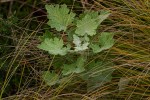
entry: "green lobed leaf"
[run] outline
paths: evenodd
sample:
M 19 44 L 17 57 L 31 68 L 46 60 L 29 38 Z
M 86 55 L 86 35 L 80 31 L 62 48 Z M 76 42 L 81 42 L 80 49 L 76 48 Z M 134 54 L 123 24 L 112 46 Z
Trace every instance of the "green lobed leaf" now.
M 75 32 L 78 36 L 84 36 L 86 34 L 92 36 L 96 34 L 96 30 L 99 24 L 101 24 L 101 22 L 105 20 L 110 14 L 108 11 L 101 11 L 101 13 L 100 13 L 97 11 L 85 11 L 84 13 L 80 15 L 81 20 L 77 20 L 77 28 Z
M 104 32 L 102 32 L 100 38 L 99 36 L 99 40 L 97 44 L 91 44 L 90 46 L 93 50 L 94 53 L 97 53 L 103 51 L 101 50 L 105 50 L 111 48 L 114 44 L 114 38 L 113 40 L 114 33 Z
M 52 38 L 53 36 L 53 35 L 50 31 L 46 30 L 44 34 L 42 35 L 44 36 L 40 36 L 40 40 L 43 41 L 46 39 L 44 38 Z
M 73 64 L 69 64 L 68 66 L 68 64 L 64 64 L 62 72 L 63 75 L 68 75 L 72 73 L 74 73 L 74 72 L 76 68 L 76 64 L 74 62 Z
M 99 15 L 99 12 L 97 11 L 85 10 L 84 13 L 80 14 L 79 18 L 81 19 L 85 17 L 87 15 L 88 15 L 93 19 L 97 20 Z
M 84 71 L 85 70 L 84 65 L 86 59 L 83 57 L 81 56 L 77 59 L 76 64 L 76 68 L 75 73 L 80 73 Z
M 75 15 L 72 11 L 71 13 L 70 10 L 66 7 L 68 6 L 64 4 L 62 5 L 46 5 L 45 7 L 47 11 L 48 15 L 48 20 L 49 18 L 48 25 L 49 25 L 53 28 L 56 28 L 57 31 L 63 31 L 61 30 L 66 31 L 68 25 L 72 23 L 74 19 Z
M 92 36 L 96 34 L 96 30 L 99 24 L 97 24 L 97 23 L 94 18 L 93 20 L 89 14 L 86 14 L 85 17 L 81 18 L 83 19 L 77 21 L 77 28 L 75 32 L 78 36 L 83 36 L 87 34 L 88 35 Z
M 58 81 L 59 79 L 58 74 L 49 72 L 50 71 L 44 71 L 42 74 L 42 78 L 45 82 L 46 84 L 50 86 L 55 85 Z
M 80 73 L 86 70 L 84 68 L 85 58 L 81 57 L 79 57 L 75 63 L 69 64 L 68 65 L 66 64 L 65 63 L 62 71 L 63 75 L 68 75 L 72 73 Z
M 64 45 L 63 40 L 55 37 L 56 38 L 52 39 L 46 38 L 39 46 L 38 44 L 38 48 L 49 52 L 50 54 L 57 55 L 66 55 L 69 50 L 70 50 L 70 46 L 68 44 L 68 47 L 64 47 Z

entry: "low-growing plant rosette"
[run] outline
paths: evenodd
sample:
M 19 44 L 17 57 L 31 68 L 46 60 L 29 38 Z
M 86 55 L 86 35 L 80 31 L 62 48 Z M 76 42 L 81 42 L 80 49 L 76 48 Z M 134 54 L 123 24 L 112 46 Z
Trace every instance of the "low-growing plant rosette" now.
M 87 81 L 88 77 L 84 78 L 84 77 L 86 77 L 81 74 L 87 71 L 91 71 L 88 69 L 84 68 L 86 62 L 88 61 L 87 56 L 88 56 L 87 51 L 90 53 L 96 54 L 101 52 L 110 48 L 114 45 L 114 38 L 113 40 L 114 33 L 106 32 L 101 32 L 101 34 L 98 38 L 98 42 L 93 42 L 92 40 L 95 35 L 97 35 L 97 29 L 99 26 L 110 14 L 108 11 L 86 11 L 81 14 L 77 17 L 75 13 L 68 9 L 66 4 L 61 5 L 55 4 L 57 5 L 46 5 L 45 7 L 47 11 L 48 15 L 47 14 L 48 20 L 49 18 L 48 24 L 50 27 L 55 29 L 58 33 L 63 34 L 61 35 L 55 35 L 51 37 L 47 37 L 50 35 L 45 35 L 45 36 L 41 44 L 38 45 L 38 48 L 47 51 L 50 55 L 61 56 L 66 56 L 67 54 L 71 55 L 72 54 L 77 54 L 77 59 L 72 63 L 71 61 L 69 64 L 64 62 L 61 67 L 62 76 L 64 77 L 71 74 L 75 73 L 80 74 L 83 79 Z M 102 78 L 96 81 L 102 81 L 104 82 L 103 83 L 111 81 L 111 73 L 115 70 L 111 67 L 107 69 L 108 71 L 103 70 L 104 68 L 102 67 L 103 65 L 101 62 L 94 62 L 96 63 L 91 63 L 93 64 L 91 70 L 92 69 L 97 66 L 94 66 L 93 65 L 95 65 L 101 63 L 100 67 L 102 68 L 98 69 L 103 71 L 97 75 Z M 59 81 L 57 82 L 47 81 L 51 79 L 52 75 L 59 76 L 54 72 L 50 73 L 52 72 L 45 71 L 43 76 L 42 74 L 43 80 L 49 85 L 54 85 L 54 83 L 59 83 Z M 64 33 L 68 41 L 64 42 L 65 40 L 63 39 Z M 95 78 L 93 77 L 89 77 L 89 79 L 90 79 L 94 81 L 97 76 Z M 103 80 L 102 77 L 106 77 L 106 74 L 110 74 Z M 47 33 L 45 34 L 51 34 L 49 33 L 51 32 Z M 53 83 L 48 83 L 51 82 Z

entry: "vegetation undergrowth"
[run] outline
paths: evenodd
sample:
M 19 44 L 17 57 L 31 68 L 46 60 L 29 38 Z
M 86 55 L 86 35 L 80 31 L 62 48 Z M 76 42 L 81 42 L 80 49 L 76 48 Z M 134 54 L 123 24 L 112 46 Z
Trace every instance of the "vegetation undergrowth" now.
M 150 48 L 150 26 L 150 13 L 150 2 L 147 0 L 90 0 L 52 0 L 48 2 L 37 0 L 18 1 L 14 1 L 0 2 L 0 70 L 0 98 L 6 100 L 16 100 L 23 99 L 28 100 L 32 99 L 39 100 L 71 100 L 69 99 L 78 100 L 82 99 L 89 100 L 110 100 L 108 99 L 120 100 L 124 99 L 131 100 L 142 100 L 140 99 L 149 100 L 150 91 L 149 86 Z M 57 22 L 57 24 L 54 15 L 56 11 L 58 15 L 61 8 L 64 10 L 64 14 L 57 16 L 62 23 Z M 104 18 L 102 23 L 98 23 L 98 17 L 108 15 Z M 102 46 L 108 45 L 107 49 L 100 50 Z M 57 6 L 58 11 L 54 10 Z M 65 15 L 69 19 L 65 19 Z M 48 7 L 45 9 L 45 4 Z M 83 20 L 85 24 L 82 24 Z M 92 24 L 86 24 L 90 22 Z M 80 25 L 83 27 L 80 29 Z M 48 13 L 50 12 L 55 11 L 52 13 Z M 57 25 L 64 25 L 60 26 Z

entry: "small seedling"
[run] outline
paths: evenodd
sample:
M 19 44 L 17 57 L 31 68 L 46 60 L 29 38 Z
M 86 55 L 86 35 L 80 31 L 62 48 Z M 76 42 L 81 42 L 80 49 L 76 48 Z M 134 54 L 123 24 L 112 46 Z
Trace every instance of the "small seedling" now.
M 95 11 L 86 11 L 81 14 L 78 16 L 70 10 L 69 10 L 65 4 L 61 5 L 46 5 L 45 7 L 47 11 L 48 15 L 47 14 L 48 20 L 49 18 L 48 24 L 51 28 L 55 29 L 59 34 L 55 34 L 51 37 L 45 37 L 48 36 L 52 36 L 50 35 L 45 35 L 43 40 L 41 44 L 38 45 L 38 48 L 47 51 L 50 55 L 61 56 L 66 56 L 70 57 L 70 55 L 77 55 L 77 59 L 76 59 L 72 56 L 74 58 L 69 58 L 70 62 L 68 61 L 61 64 L 64 65 L 60 67 L 61 72 L 63 77 L 67 77 L 66 76 L 74 73 L 78 74 L 83 73 L 91 70 L 84 68 L 85 64 L 88 60 L 87 57 L 91 55 L 88 54 L 96 54 L 101 52 L 110 48 L 114 45 L 114 40 L 113 38 L 114 34 L 109 32 L 103 32 L 99 33 L 101 34 L 98 38 L 98 42 L 95 43 L 93 40 L 94 36 L 99 35 L 97 31 L 98 26 L 111 14 L 107 11 L 99 11 L 101 12 Z M 111 80 L 111 73 L 113 72 L 112 68 L 110 68 L 106 69 L 109 71 L 104 71 L 105 67 L 101 67 L 104 66 L 98 62 L 94 62 L 90 67 L 92 66 L 94 67 L 90 69 L 92 69 L 97 66 L 100 66 L 99 70 L 104 70 L 99 73 L 98 74 L 98 75 L 94 77 L 95 76 L 89 77 L 91 76 L 86 75 L 86 79 L 82 74 L 81 77 L 85 80 L 94 80 L 95 83 L 96 79 L 98 81 L 104 81 L 100 83 L 102 83 L 107 82 Z M 46 79 L 45 78 L 52 75 L 56 75 L 52 72 L 53 74 L 49 73 L 42 75 L 45 82 L 51 82 Z M 46 83 L 50 85 L 54 85 L 54 81 L 53 83 Z M 65 35 L 65 40 L 64 38 Z M 73 60 L 75 61 L 70 61 Z

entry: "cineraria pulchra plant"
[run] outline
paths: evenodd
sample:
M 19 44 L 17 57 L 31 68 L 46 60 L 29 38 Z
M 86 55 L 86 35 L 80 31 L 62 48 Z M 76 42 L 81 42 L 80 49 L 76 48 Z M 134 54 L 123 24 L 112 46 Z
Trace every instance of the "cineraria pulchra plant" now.
M 48 15 L 47 16 L 49 20 L 48 23 L 49 26 L 54 29 L 61 34 L 56 35 L 58 34 L 48 33 L 53 35 L 54 36 L 45 35 L 42 42 L 38 46 L 38 48 L 47 51 L 50 55 L 61 56 L 67 56 L 67 54 L 71 55 L 72 54 L 77 54 L 77 58 L 74 62 L 69 64 L 61 62 L 62 63 L 61 70 L 62 76 L 64 77 L 70 74 L 76 73 L 80 75 L 84 80 L 89 81 L 89 80 L 92 82 L 88 82 L 88 86 L 91 88 L 96 82 L 101 82 L 101 85 L 106 82 L 110 81 L 112 77 L 111 75 L 114 70 L 111 66 L 112 65 L 104 66 L 104 64 L 100 61 L 95 61 L 90 64 L 85 68 L 84 66 L 87 61 L 87 57 L 91 55 L 88 54 L 95 54 L 99 53 L 104 50 L 106 50 L 110 48 L 114 45 L 114 38 L 113 40 L 114 33 L 106 32 L 101 32 L 99 37 L 98 35 L 98 41 L 96 42 L 93 41 L 93 37 L 97 35 L 98 34 L 97 29 L 99 26 L 110 14 L 108 11 L 85 11 L 81 14 L 78 16 L 73 12 L 67 8 L 68 7 L 65 4 L 61 5 L 46 5 L 45 7 L 47 11 Z M 49 85 L 53 85 L 59 82 L 59 76 L 57 73 L 53 72 L 45 71 L 42 76 L 45 82 Z M 100 71 L 94 75 L 82 74 L 83 73 L 87 71 L 91 74 L 93 69 L 99 66 Z M 53 76 L 54 78 L 55 76 L 55 82 L 54 80 L 52 81 Z M 64 38 L 65 35 L 65 40 Z

